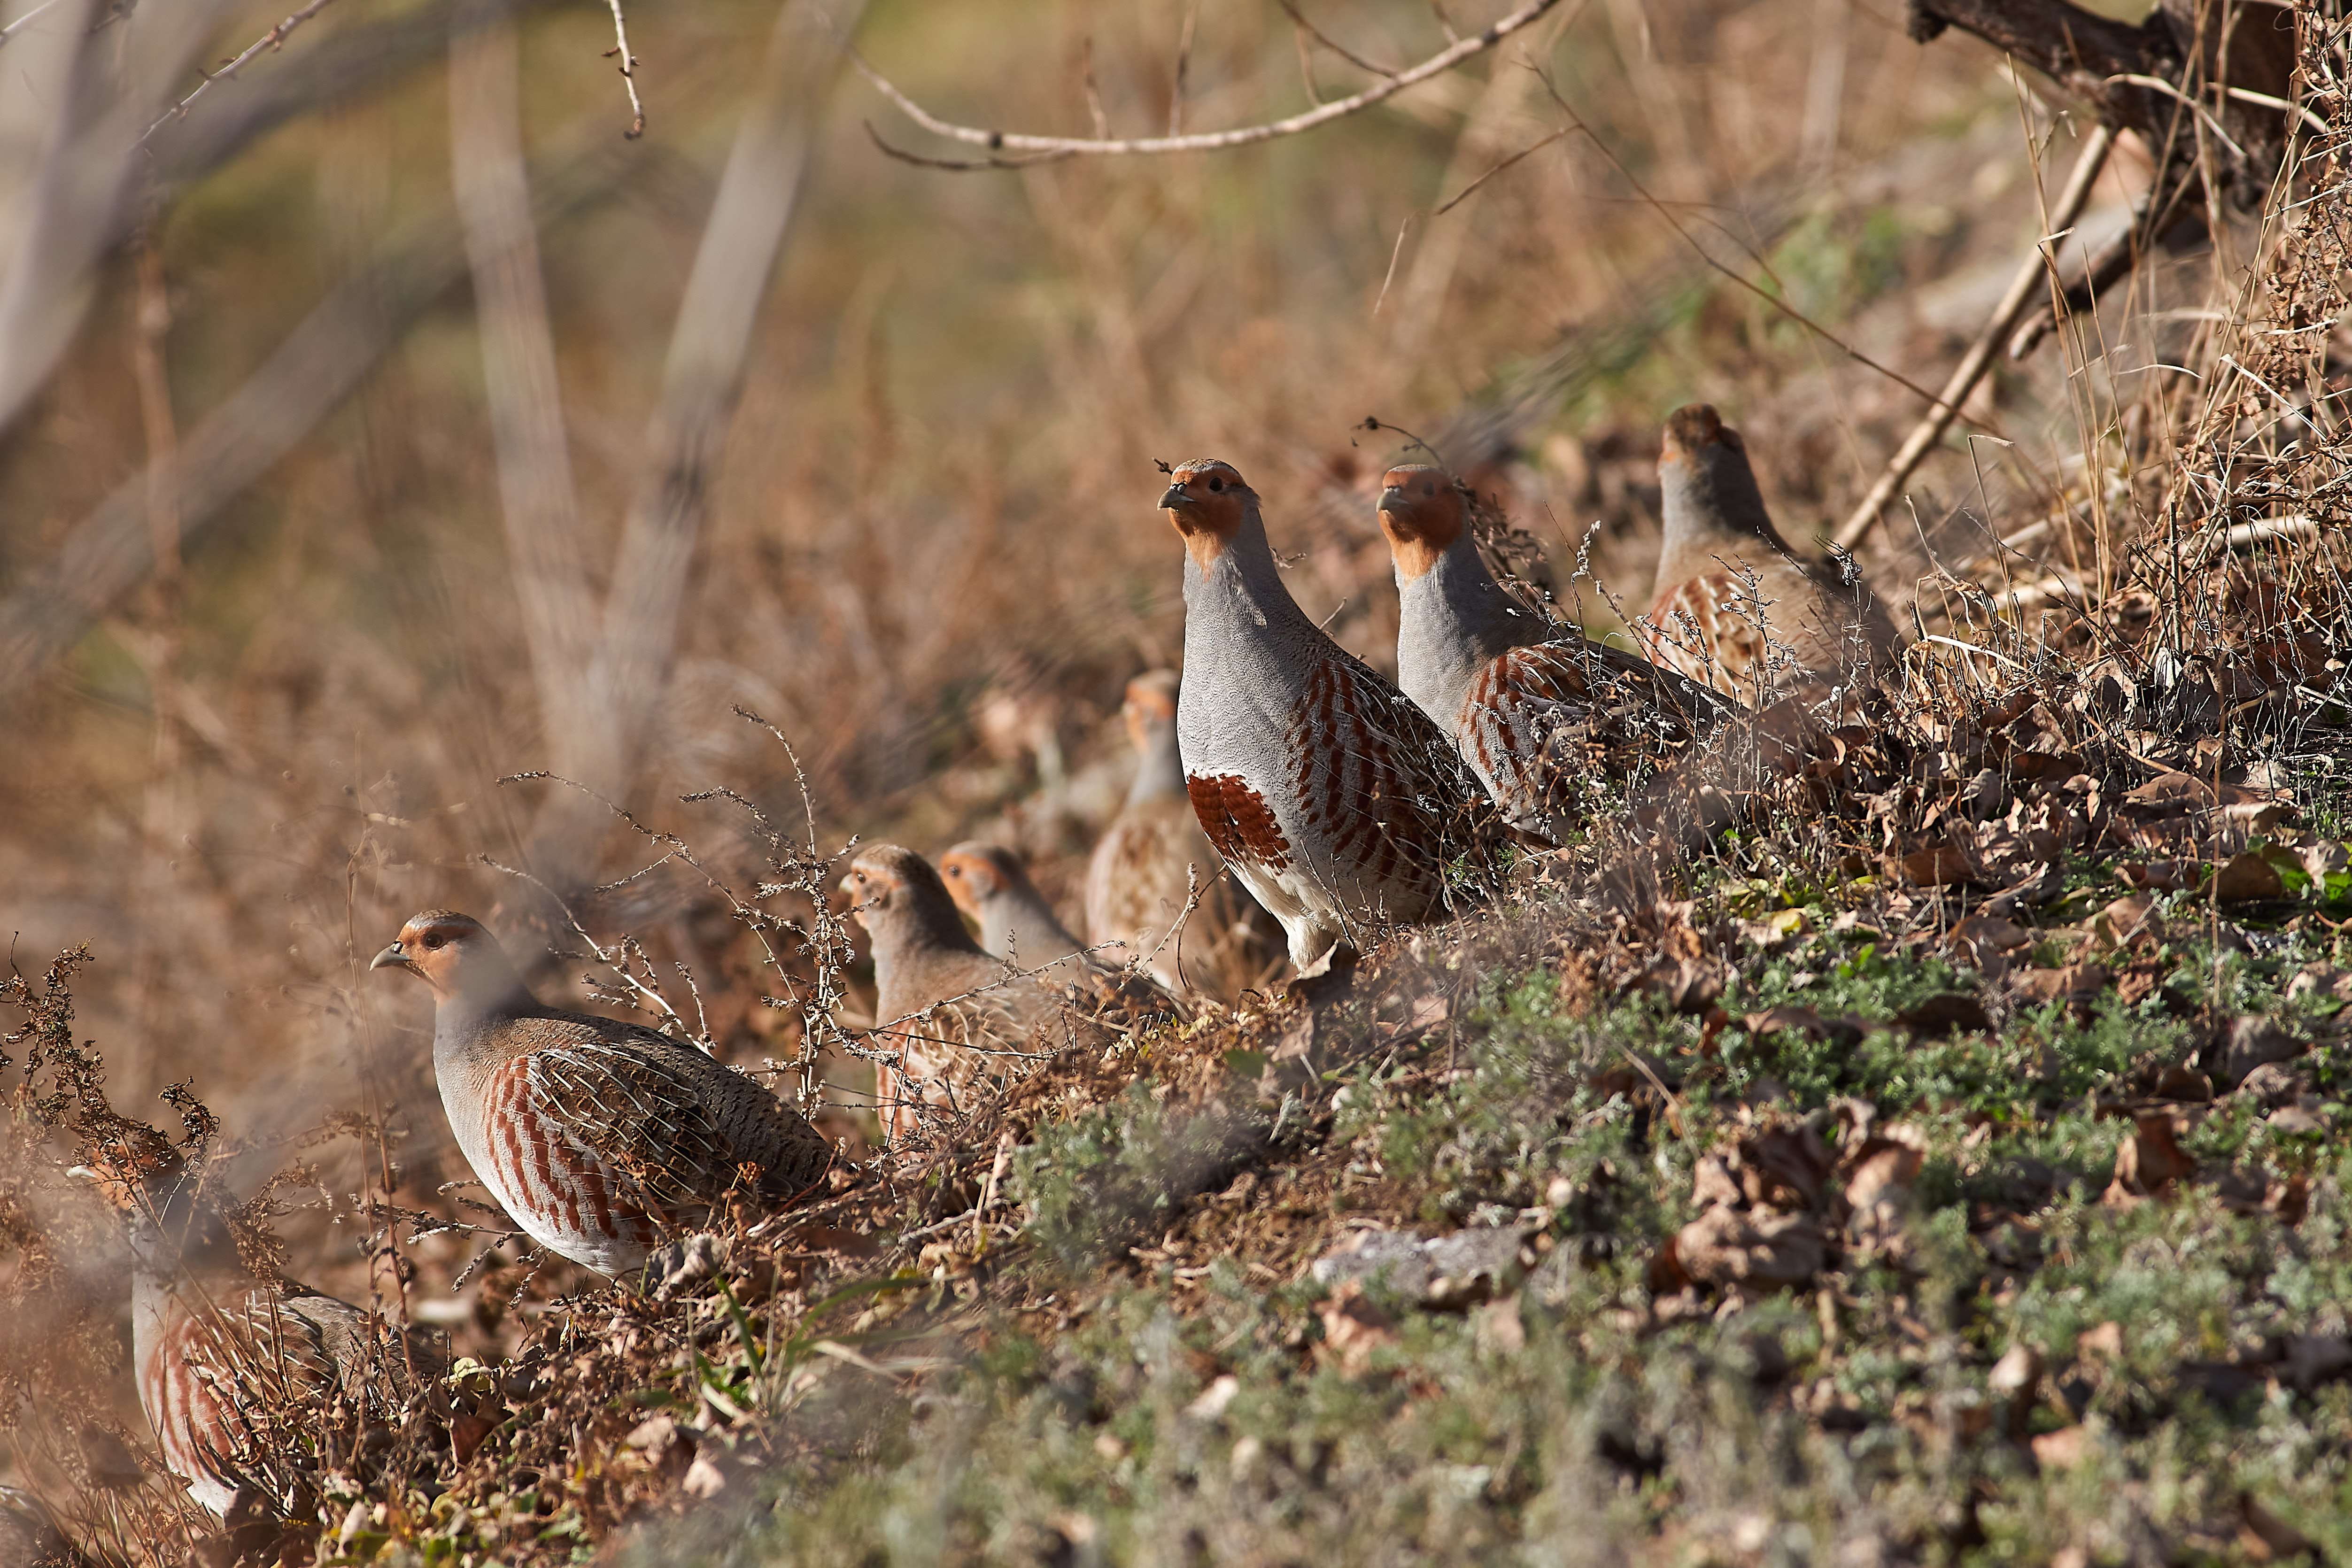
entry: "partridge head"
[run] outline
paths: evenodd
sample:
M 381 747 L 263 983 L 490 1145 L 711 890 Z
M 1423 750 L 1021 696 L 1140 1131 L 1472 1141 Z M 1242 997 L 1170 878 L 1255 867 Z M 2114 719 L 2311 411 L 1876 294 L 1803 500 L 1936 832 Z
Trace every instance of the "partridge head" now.
M 1020 858 L 1004 846 L 968 840 L 941 855 L 937 870 L 958 909 L 980 926 L 980 944 L 991 956 L 1016 960 L 1025 968 L 1081 953 L 1085 945 L 1069 933 L 1034 883 Z

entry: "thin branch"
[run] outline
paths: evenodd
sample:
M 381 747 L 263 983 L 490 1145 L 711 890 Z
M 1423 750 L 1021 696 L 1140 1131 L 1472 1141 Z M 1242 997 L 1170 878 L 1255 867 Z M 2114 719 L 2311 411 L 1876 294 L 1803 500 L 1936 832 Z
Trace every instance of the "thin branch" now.
M 1315 26 L 1303 13 L 1294 0 L 1277 0 L 1282 8 L 1297 25 L 1324 47 L 1357 68 L 1375 76 L 1392 79 L 1398 75 L 1397 71 L 1368 60 L 1340 44 Z
M 1530 155 L 1572 133 L 1573 128 L 1567 128 L 1555 131 L 1526 148 L 1508 155 L 1479 175 L 1433 212 L 1432 217 L 1442 215 L 1465 199 L 1493 177 Z
M 1722 263 L 1700 246 L 1683 223 L 1654 197 L 1608 145 L 1581 119 L 1540 68 L 1536 73 L 1558 108 L 1589 139 L 1648 205 L 1654 207 L 1702 259 L 1713 270 L 1858 362 L 1907 390 L 1933 406 L 1943 401 L 1903 374 L 1857 349 L 1789 303 Z M 1963 413 L 1957 415 L 1977 429 L 1998 434 L 1991 427 Z
M 625 32 L 625 20 L 620 0 L 608 0 L 615 27 L 616 49 L 606 52 L 605 57 L 620 57 L 618 69 L 625 82 L 633 114 L 632 127 L 625 133 L 625 139 L 634 140 L 644 135 L 646 124 L 646 116 L 635 80 L 635 67 L 638 63 L 630 49 Z
M 854 51 L 850 57 L 858 72 L 919 127 L 944 139 L 996 152 L 1034 154 L 1023 162 L 1076 156 L 1146 155 L 1226 150 L 1297 134 L 1367 109 L 1487 50 L 1556 7 L 1562 0 L 1533 0 L 1479 33 L 1460 39 L 1438 54 L 1358 94 L 1280 120 L 1221 131 L 1134 139 L 1072 138 L 1042 136 L 964 126 L 939 119 L 912 99 Z M 961 164 L 940 162 L 933 166 L 964 169 L 1001 166 L 1011 161 L 994 159 Z M 916 158 L 887 149 L 910 162 Z
M 1199 10 L 1198 0 L 1188 0 L 1181 30 L 1172 83 L 1169 117 L 1169 136 L 1181 135 L 1186 86 Z
M 40 4 L 13 22 L 0 28 L 0 45 L 4 45 L 16 34 L 58 4 L 62 0 L 43 0 Z
M 1943 434 L 1991 362 L 1999 342 L 2034 298 L 2037 288 L 2055 265 L 2054 246 L 2078 218 L 2105 164 L 2116 133 L 2113 125 L 2100 120 L 2089 133 L 2051 218 L 2053 231 L 2043 237 L 2020 267 L 2004 296 L 1942 390 L 1938 401 L 1919 422 L 1832 540 L 1841 548 L 1850 549 L 1858 544 L 1890 500 Z
M 331 0 L 310 0 L 310 4 L 285 17 L 216 72 L 207 73 L 197 86 L 147 128 L 139 140 L 142 146 L 164 126 L 185 114 L 190 106 L 217 81 L 235 78 L 241 68 L 265 50 L 273 50 L 281 47 L 287 36 L 330 4 Z

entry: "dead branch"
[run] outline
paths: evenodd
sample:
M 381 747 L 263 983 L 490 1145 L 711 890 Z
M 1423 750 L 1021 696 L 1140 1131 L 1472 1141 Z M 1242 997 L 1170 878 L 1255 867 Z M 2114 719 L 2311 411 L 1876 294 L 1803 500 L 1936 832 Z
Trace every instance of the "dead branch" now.
M 596 607 L 583 559 L 580 519 L 520 124 L 516 33 L 508 0 L 466 0 L 453 19 L 461 29 L 450 47 L 451 165 L 455 195 L 472 279 L 509 560 L 539 698 L 542 733 L 552 744 L 559 770 L 581 766 L 572 750 L 592 727 L 583 680 L 596 636 Z
M 14 241 L 0 269 L 0 431 L 5 431 L 27 404 L 77 331 L 91 293 L 84 286 L 95 263 L 119 238 L 118 218 L 140 173 L 139 136 L 208 35 L 226 0 L 200 0 L 140 8 L 96 40 L 89 32 L 89 5 L 83 0 L 66 8 L 55 31 L 27 35 L 10 57 L 11 90 L 54 108 L 36 168 L 16 187 L 13 210 L 0 209 L 0 232 Z
M 226 504 L 258 478 L 357 387 L 413 320 L 462 277 L 466 263 L 451 213 L 432 213 L 387 246 L 373 263 L 336 287 L 238 390 L 182 438 L 174 478 L 182 550 L 217 519 Z M 155 566 L 144 474 L 127 479 L 72 529 L 56 556 L 0 602 L 0 697 L 27 686 L 151 573 Z M 542 224 L 601 198 L 644 166 L 642 157 L 599 146 L 584 151 L 574 134 L 532 183 Z
M 607 56 L 618 56 L 618 71 L 624 80 L 633 116 L 632 125 L 625 134 L 625 139 L 634 140 L 643 135 L 646 125 L 646 116 L 635 81 L 635 71 L 637 62 L 629 47 L 621 0 L 608 0 L 614 23 L 617 47 Z
M 316 15 L 331 0 L 310 0 L 308 4 L 281 20 L 218 70 L 204 73 L 200 83 L 154 120 L 140 137 L 142 146 L 172 120 L 184 116 L 190 107 L 217 81 L 234 79 L 241 68 L 264 51 L 281 48 L 287 36 Z
M 637 772 L 674 657 L 687 581 L 751 343 L 760 304 L 789 227 L 816 139 L 817 120 L 863 4 L 832 14 L 816 0 L 785 0 L 772 33 L 762 80 L 747 109 L 717 193 L 673 330 L 659 402 L 650 423 L 639 486 L 625 519 L 600 641 L 587 675 L 589 710 L 596 716 L 583 776 L 605 795 L 622 797 Z M 596 824 L 572 796 L 558 794 L 544 806 L 534 836 L 534 856 L 560 888 L 578 877 L 593 856 Z
M 1554 8 L 1561 0 L 1533 0 L 1480 32 L 1459 39 L 1422 63 L 1398 72 L 1361 92 L 1280 120 L 1221 131 L 1125 139 L 1054 137 L 969 127 L 944 120 L 917 103 L 854 51 L 850 60 L 870 83 L 918 126 L 947 141 L 1025 156 L 970 161 L 929 159 L 900 152 L 876 134 L 875 141 L 889 155 L 924 166 L 960 171 L 1009 167 L 1076 156 L 1147 155 L 1228 150 L 1300 133 L 1367 109 L 1487 50 Z
M 2004 296 L 1940 392 L 1939 399 L 1906 440 L 1833 539 L 1842 549 L 1854 548 L 1935 444 L 1939 441 L 1992 361 L 1999 341 L 2055 271 L 2054 248 L 2080 214 L 2104 166 L 2115 135 L 2114 128 L 2103 121 L 2092 129 L 2050 218 L 2052 227 L 2021 265 Z

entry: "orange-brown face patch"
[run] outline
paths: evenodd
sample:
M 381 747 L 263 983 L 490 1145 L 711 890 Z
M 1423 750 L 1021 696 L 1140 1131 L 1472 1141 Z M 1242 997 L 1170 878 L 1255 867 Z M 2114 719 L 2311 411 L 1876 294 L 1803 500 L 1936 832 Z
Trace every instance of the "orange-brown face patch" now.
M 1196 459 L 1171 470 L 1171 482 L 1160 504 L 1181 536 L 1195 562 L 1204 572 L 1239 531 L 1253 493 L 1236 469 L 1219 459 Z
M 952 851 L 940 857 L 937 867 L 951 898 L 961 911 L 978 918 L 982 902 L 1003 890 L 1006 882 L 987 856 L 966 851 Z
M 1423 464 L 1395 466 L 1384 474 L 1379 507 L 1381 522 L 1399 571 L 1407 580 L 1418 579 L 1433 569 L 1445 549 L 1460 537 L 1465 520 L 1461 493 L 1454 479 L 1442 470 Z

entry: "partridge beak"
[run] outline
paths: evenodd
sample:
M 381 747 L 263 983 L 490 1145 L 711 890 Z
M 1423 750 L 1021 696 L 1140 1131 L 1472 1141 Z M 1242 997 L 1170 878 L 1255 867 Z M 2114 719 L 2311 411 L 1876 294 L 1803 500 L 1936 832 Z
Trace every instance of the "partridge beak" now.
M 1404 489 L 1397 485 L 1383 487 L 1379 499 L 1379 510 L 1385 512 L 1394 511 L 1401 512 L 1406 508 L 1407 502 Z
M 1160 500 L 1160 508 L 1172 510 L 1188 508 L 1195 503 L 1181 484 L 1171 486 Z
M 371 971 L 387 967 L 413 967 L 413 961 L 396 940 L 373 956 L 369 967 Z

